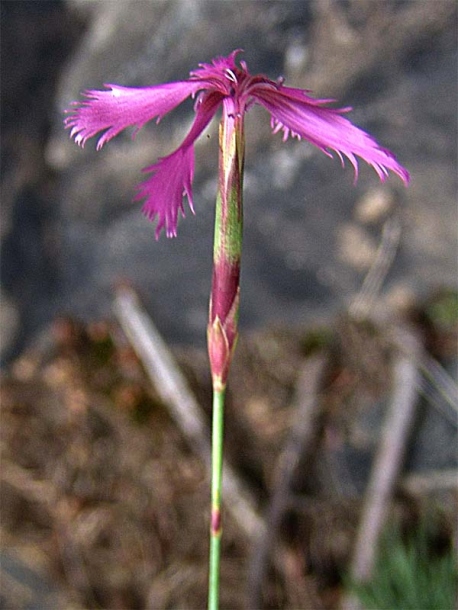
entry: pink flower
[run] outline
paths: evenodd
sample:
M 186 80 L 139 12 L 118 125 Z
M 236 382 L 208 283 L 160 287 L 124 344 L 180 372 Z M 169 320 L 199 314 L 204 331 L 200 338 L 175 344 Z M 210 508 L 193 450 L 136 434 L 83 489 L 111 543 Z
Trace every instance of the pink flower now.
M 135 126 L 135 134 L 144 124 L 153 119 L 159 120 L 189 97 L 196 97 L 194 122 L 186 138 L 175 151 L 143 170 L 152 175 L 140 185 L 136 199 L 144 199 L 143 211 L 150 220 L 157 219 L 156 238 L 164 227 L 168 237 L 176 236 L 179 210 L 184 216 L 183 197 L 187 196 L 190 208 L 193 212 L 192 187 L 194 168 L 194 144 L 221 105 L 224 113 L 233 113 L 241 118 L 254 103 L 264 106 L 270 114 L 273 132 L 282 131 L 284 141 L 289 135 L 306 139 L 329 156 L 335 151 L 343 163 L 344 156 L 349 159 L 355 170 L 355 181 L 358 174 L 358 156 L 373 167 L 382 181 L 387 177 L 390 170 L 399 176 L 406 185 L 410 176 L 390 151 L 380 147 L 374 139 L 342 116 L 351 108 L 336 109 L 326 106 L 331 100 L 312 99 L 302 90 L 284 86 L 281 80 L 275 82 L 261 75 L 251 75 L 245 62 L 236 63 L 237 49 L 227 57 L 218 57 L 209 64 L 200 64 L 198 69 L 190 73 L 190 79 L 144 88 L 131 88 L 108 84 L 105 91 L 91 90 L 85 92 L 85 100 L 73 104 L 65 123 L 76 143 L 83 146 L 88 139 L 103 131 L 97 143 L 97 150 L 128 126 Z

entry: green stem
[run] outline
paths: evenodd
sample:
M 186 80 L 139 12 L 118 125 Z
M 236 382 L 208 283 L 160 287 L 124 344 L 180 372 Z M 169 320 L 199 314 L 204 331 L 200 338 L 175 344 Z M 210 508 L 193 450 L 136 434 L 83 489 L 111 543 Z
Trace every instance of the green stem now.
M 223 458 L 224 405 L 225 397 L 225 388 L 219 391 L 214 389 L 213 396 L 212 446 L 212 469 L 211 492 L 211 515 L 210 538 L 209 583 L 208 610 L 218 610 L 219 604 L 219 585 L 220 571 L 221 537 L 222 532 L 221 525 L 222 470 Z
M 238 111 L 232 99 L 225 98 L 223 116 L 220 126 L 219 182 L 215 215 L 215 225 L 212 287 L 209 311 L 209 320 L 207 333 L 209 357 L 212 378 L 213 394 L 211 510 L 210 543 L 209 591 L 208 610 L 219 610 L 219 591 L 222 521 L 221 509 L 222 487 L 223 439 L 225 389 L 230 366 L 238 335 L 238 319 L 240 291 L 240 268 L 243 220 L 243 207 L 242 194 L 244 147 L 243 132 L 243 113 Z

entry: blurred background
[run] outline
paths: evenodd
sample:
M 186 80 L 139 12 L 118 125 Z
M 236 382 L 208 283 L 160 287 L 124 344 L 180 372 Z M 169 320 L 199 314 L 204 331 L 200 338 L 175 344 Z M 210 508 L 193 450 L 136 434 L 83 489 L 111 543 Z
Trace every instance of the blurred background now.
M 192 121 L 192 99 L 160 121 L 144 127 L 132 142 L 131 132 L 122 133 L 98 153 L 92 140 L 81 151 L 63 128 L 64 109 L 86 89 L 101 88 L 105 82 L 137 87 L 185 78 L 198 64 L 240 48 L 251 72 L 262 73 L 354 109 L 348 117 L 392 151 L 412 175 L 409 189 L 395 176 L 381 186 L 375 173 L 362 163 L 357 185 L 352 171 L 306 143 L 271 135 L 269 115 L 261 108 L 251 108 L 246 121 L 247 140 L 241 318 L 242 337 L 234 375 L 239 381 L 230 398 L 229 454 L 260 510 L 275 491 L 275 464 L 282 451 L 293 417 L 299 371 L 314 348 L 326 350 L 329 427 L 319 433 L 327 456 L 347 456 L 352 474 L 334 471 L 336 479 L 348 480 L 353 493 L 333 494 L 321 515 L 333 536 L 314 554 L 323 526 L 317 507 L 281 521 L 282 550 L 259 581 L 257 603 L 268 608 L 335 608 L 341 601 L 342 569 L 347 566 L 358 512 L 393 383 L 397 322 L 413 324 L 423 346 L 449 376 L 442 386 L 429 367 L 430 392 L 448 396 L 439 409 L 427 410 L 408 449 L 411 468 L 446 473 L 446 489 L 456 473 L 456 418 L 453 380 L 456 376 L 457 246 L 457 13 L 455 0 L 65 0 L 1 0 L 1 345 L 5 439 L 4 548 L 25 551 L 6 555 L 3 562 L 7 595 L 4 607 L 197 608 L 205 606 L 206 525 L 206 471 L 166 413 L 160 393 L 153 388 L 112 314 L 115 291 L 120 282 L 131 284 L 182 368 L 207 417 L 210 397 L 205 350 L 217 168 L 217 122 L 210 125 L 196 147 L 195 214 L 180 220 L 177 239 L 154 239 L 154 227 L 132 201 L 143 168 L 177 147 Z M 237 583 L 246 578 L 251 546 L 234 523 L 228 523 L 225 606 L 248 607 Z M 325 487 L 318 469 L 311 489 L 296 472 L 293 487 L 319 496 Z M 435 539 L 450 541 L 450 497 Z M 416 523 L 421 512 L 416 498 L 399 512 Z M 341 318 L 355 302 L 369 324 Z
M 338 105 L 355 107 L 349 118 L 375 136 L 382 145 L 392 150 L 413 176 L 409 190 L 394 176 L 381 188 L 373 171 L 363 167 L 355 189 L 352 167 L 341 168 L 338 159 L 331 160 L 305 142 L 282 143 L 281 135 L 271 136 L 268 113 L 255 107 L 247 118 L 247 138 L 242 328 L 256 328 L 273 321 L 296 323 L 337 310 L 358 289 L 375 256 L 382 221 L 395 212 L 402 224 L 401 245 L 385 286 L 386 294 L 419 294 L 456 281 L 456 20 L 453 2 L 273 2 L 167 2 L 129 1 L 12 2 L 2 1 L 2 291 L 5 320 L 2 341 L 4 358 L 61 312 L 93 319 L 110 310 L 113 283 L 128 278 L 141 292 L 162 333 L 171 341 L 204 344 L 210 276 L 213 212 L 216 184 L 216 123 L 197 146 L 195 199 L 197 212 L 180 222 L 179 239 L 154 241 L 154 227 L 139 213 L 140 205 L 131 203 L 143 167 L 172 150 L 181 140 L 192 117 L 192 100 L 164 119 L 160 125 L 147 125 L 132 143 L 130 133 L 123 134 L 98 154 L 93 140 L 82 150 L 75 146 L 62 126 L 63 110 L 87 88 L 101 88 L 106 81 L 135 87 L 185 78 L 197 64 L 240 47 L 251 71 L 264 73 L 274 79 L 283 75 L 289 85 L 310 89 L 318 97 L 336 97 Z

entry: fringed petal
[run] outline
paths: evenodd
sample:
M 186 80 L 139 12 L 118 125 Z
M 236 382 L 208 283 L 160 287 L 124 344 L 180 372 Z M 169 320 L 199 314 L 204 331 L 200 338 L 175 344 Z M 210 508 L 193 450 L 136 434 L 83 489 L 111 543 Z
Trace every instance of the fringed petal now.
M 97 150 L 129 125 L 135 127 L 135 133 L 147 122 L 153 119 L 159 120 L 188 97 L 195 97 L 198 92 L 203 92 L 196 97 L 194 122 L 184 141 L 177 150 L 146 169 L 151 175 L 139 188 L 136 199 L 145 199 L 143 210 L 147 217 L 157 221 L 156 238 L 164 227 L 168 237 L 176 236 L 179 212 L 184 215 L 183 197 L 187 195 L 189 206 L 193 212 L 192 185 L 194 170 L 194 142 L 213 117 L 218 107 L 223 103 L 225 117 L 242 117 L 254 103 L 259 103 L 267 109 L 271 116 L 271 123 L 274 133 L 281 132 L 284 140 L 290 137 L 305 138 L 330 157 L 334 151 L 342 162 L 345 156 L 353 166 L 356 180 L 358 175 L 358 156 L 372 166 L 381 180 L 385 180 L 389 171 L 395 172 L 407 185 L 410 175 L 397 161 L 391 152 L 383 148 L 369 135 L 342 116 L 349 108 L 334 109 L 325 105 L 334 100 L 310 98 L 305 91 L 284 86 L 282 80 L 275 82 L 262 75 L 251 76 L 244 61 L 236 64 L 237 55 L 240 51 L 236 50 L 226 57 L 218 57 L 210 64 L 200 64 L 198 69 L 190 73 L 190 79 L 144 88 L 129 88 L 109 83 L 104 91 L 90 90 L 85 92 L 85 99 L 74 103 L 69 110 L 65 123 L 76 143 L 83 146 L 88 139 L 101 132 L 97 145 Z
M 330 150 L 337 153 L 341 160 L 346 156 L 354 167 L 356 181 L 358 173 L 358 164 L 356 156 L 360 157 L 373 167 L 380 179 L 384 181 L 388 175 L 388 169 L 396 174 L 407 184 L 410 178 L 408 171 L 398 163 L 394 155 L 386 149 L 380 147 L 376 141 L 368 134 L 343 117 L 341 113 L 348 112 L 348 108 L 335 109 L 322 106 L 330 100 L 316 100 L 308 96 L 301 90 L 283 87 L 279 88 L 260 86 L 251 92 L 254 98 L 269 111 L 273 120 L 273 126 L 274 132 L 283 131 L 284 139 L 289 135 L 294 135 L 306 139 L 328 155 Z
M 196 81 L 181 81 L 144 88 L 132 88 L 111 84 L 104 85 L 108 91 L 90 90 L 84 93 L 86 99 L 72 104 L 71 108 L 66 111 L 69 115 L 65 121 L 65 126 L 71 130 L 70 134 L 79 146 L 84 146 L 87 140 L 102 131 L 106 130 L 97 142 L 97 151 L 107 142 L 128 126 L 135 126 L 137 131 L 146 123 L 155 118 L 159 119 L 172 110 L 188 97 L 194 95 L 203 85 Z
M 192 183 L 194 172 L 194 154 L 193 145 L 185 148 L 181 147 L 169 156 L 162 158 L 155 164 L 143 170 L 152 173 L 151 177 L 139 186 L 136 200 L 146 199 L 143 208 L 144 214 L 152 221 L 157 219 L 156 234 L 157 240 L 164 227 L 167 237 L 175 237 L 177 233 L 178 216 L 179 210 L 184 217 L 183 195 L 187 196 L 190 209 L 194 213 L 192 193 Z
M 164 227 L 167 237 L 175 237 L 177 233 L 178 216 L 179 210 L 184 217 L 183 197 L 187 196 L 190 209 L 194 213 L 192 193 L 192 183 L 194 172 L 194 143 L 211 120 L 222 100 L 220 93 L 211 92 L 202 96 L 196 106 L 196 115 L 192 127 L 180 147 L 170 155 L 162 158 L 158 162 L 144 170 L 153 175 L 140 186 L 135 200 L 146 199 L 142 210 L 151 221 L 157 219 L 156 239 Z

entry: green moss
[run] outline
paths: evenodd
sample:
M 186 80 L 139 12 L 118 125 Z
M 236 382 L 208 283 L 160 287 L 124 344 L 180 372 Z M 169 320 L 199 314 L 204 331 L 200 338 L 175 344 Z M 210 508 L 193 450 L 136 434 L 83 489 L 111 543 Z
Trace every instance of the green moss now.
M 434 326 L 441 328 L 449 328 L 456 325 L 458 322 L 458 291 L 448 289 L 435 296 L 427 306 L 425 312 L 428 318 Z
M 300 348 L 301 352 L 304 356 L 308 356 L 329 346 L 333 339 L 333 332 L 331 328 L 325 327 L 320 327 L 307 332 L 303 336 L 300 341 Z
M 162 403 L 155 402 L 155 401 L 145 394 L 138 399 L 132 410 L 132 418 L 135 423 L 139 424 L 143 424 L 147 423 L 150 419 L 152 414 L 159 408 L 163 408 Z

